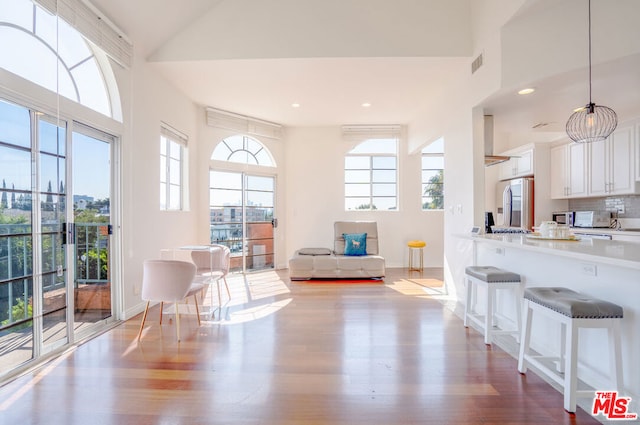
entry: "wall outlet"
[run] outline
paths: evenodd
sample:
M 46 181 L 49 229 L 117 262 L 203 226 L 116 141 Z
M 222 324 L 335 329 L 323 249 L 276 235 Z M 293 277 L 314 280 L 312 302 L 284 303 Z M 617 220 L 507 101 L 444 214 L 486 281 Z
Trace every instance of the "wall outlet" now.
M 587 263 L 583 263 L 580 265 L 582 273 L 583 274 L 591 276 L 597 276 L 597 266 L 594 264 Z
M 133 294 L 135 295 L 139 295 L 140 293 L 140 289 L 139 285 L 135 284 L 133 286 Z
M 495 247 L 495 253 L 498 255 L 504 255 L 505 253 L 505 249 L 501 247 L 497 247 L 496 249 Z
M 623 204 L 621 205 L 619 205 L 615 208 L 617 208 L 617 213 L 620 214 L 625 214 L 625 205 Z

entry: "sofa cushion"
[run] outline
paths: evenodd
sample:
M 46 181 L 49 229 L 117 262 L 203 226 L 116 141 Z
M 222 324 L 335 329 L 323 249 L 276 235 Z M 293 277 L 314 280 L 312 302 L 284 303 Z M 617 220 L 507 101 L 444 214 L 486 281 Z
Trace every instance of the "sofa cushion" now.
M 344 255 L 349 256 L 362 256 L 367 254 L 366 249 L 366 243 L 367 233 L 350 233 L 352 234 L 344 233 L 343 237 L 345 241 L 345 250 Z
M 303 248 L 298 251 L 299 256 L 300 255 L 331 255 L 332 253 L 331 249 L 325 248 Z

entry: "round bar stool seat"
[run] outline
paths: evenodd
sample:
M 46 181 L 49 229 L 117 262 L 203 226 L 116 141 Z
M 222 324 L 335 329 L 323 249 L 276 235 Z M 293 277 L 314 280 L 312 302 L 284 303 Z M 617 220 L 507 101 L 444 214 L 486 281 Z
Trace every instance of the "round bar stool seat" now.
M 623 317 L 623 309 L 616 304 L 581 294 L 568 288 L 556 287 L 535 287 L 524 290 L 524 319 L 518 363 L 518 372 L 525 374 L 528 366 L 532 366 L 562 387 L 564 398 L 564 408 L 569 412 L 575 412 L 577 396 L 593 398 L 594 391 L 577 391 L 578 342 L 579 328 L 607 328 L 609 347 L 609 366 L 613 388 L 607 389 L 622 391 L 623 383 L 620 331 L 620 322 Z M 559 357 L 529 354 L 530 346 L 532 318 L 534 312 L 543 314 L 561 323 L 561 345 Z M 554 371 L 548 363 L 559 362 Z
M 476 323 L 483 331 L 485 344 L 490 345 L 494 334 L 511 334 L 519 339 L 521 327 L 521 310 L 522 288 L 520 275 L 492 266 L 470 266 L 465 269 L 466 296 L 464 320 L 464 326 L 468 327 L 470 321 Z M 516 314 L 515 329 L 499 329 L 495 328 L 496 308 L 496 294 L 498 290 L 510 290 L 513 295 Z M 487 295 L 484 316 L 475 312 L 478 287 L 485 288 Z
M 419 240 L 412 240 L 407 243 L 409 250 L 409 271 L 423 271 L 423 249 L 426 245 L 426 242 Z M 413 262 L 414 254 L 417 250 L 419 257 L 419 267 L 414 266 Z

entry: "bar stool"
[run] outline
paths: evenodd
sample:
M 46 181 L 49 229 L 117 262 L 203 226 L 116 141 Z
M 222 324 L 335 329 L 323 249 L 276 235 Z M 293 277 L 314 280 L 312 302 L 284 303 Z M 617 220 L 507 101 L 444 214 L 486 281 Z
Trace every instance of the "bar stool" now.
M 519 338 L 521 326 L 521 301 L 522 295 L 521 288 L 521 279 L 520 275 L 491 266 L 470 266 L 465 269 L 466 296 L 464 320 L 464 326 L 468 328 L 468 322 L 472 321 L 480 326 L 484 332 L 485 340 L 485 344 L 490 345 L 492 342 L 492 336 L 496 334 L 512 334 Z M 516 329 L 511 330 L 499 329 L 494 329 L 496 312 L 496 291 L 506 289 L 512 291 L 514 298 L 514 302 L 516 309 Z M 484 316 L 475 312 L 475 307 L 477 295 L 477 287 L 481 287 L 486 288 L 487 296 Z
M 524 325 L 522 333 L 518 364 L 518 372 L 525 374 L 529 365 L 534 367 L 562 387 L 564 396 L 564 408 L 569 412 L 576 412 L 576 397 L 593 397 L 594 391 L 577 391 L 578 336 L 580 328 L 606 328 L 608 332 L 609 352 L 609 365 L 615 391 L 623 390 L 623 382 L 620 333 L 620 322 L 623 317 L 623 308 L 612 303 L 587 296 L 566 288 L 558 287 L 537 287 L 526 289 L 524 293 Z M 533 312 L 542 313 L 561 323 L 561 345 L 559 357 L 554 357 L 529 354 Z M 547 363 L 558 361 L 557 373 Z
M 426 242 L 419 240 L 412 240 L 407 243 L 409 250 L 409 271 L 423 271 L 423 249 L 426 245 Z M 413 263 L 414 253 L 417 250 L 419 257 L 419 267 L 414 267 Z

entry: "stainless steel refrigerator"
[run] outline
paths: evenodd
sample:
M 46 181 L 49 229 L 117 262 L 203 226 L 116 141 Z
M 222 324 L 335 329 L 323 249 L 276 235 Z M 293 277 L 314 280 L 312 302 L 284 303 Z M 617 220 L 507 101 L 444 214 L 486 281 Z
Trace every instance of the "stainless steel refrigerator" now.
M 496 227 L 519 229 L 529 230 L 533 230 L 534 222 L 534 179 L 530 177 L 524 177 L 505 181 L 501 181 L 497 183 L 495 218 Z

